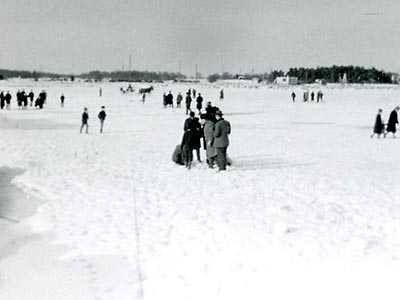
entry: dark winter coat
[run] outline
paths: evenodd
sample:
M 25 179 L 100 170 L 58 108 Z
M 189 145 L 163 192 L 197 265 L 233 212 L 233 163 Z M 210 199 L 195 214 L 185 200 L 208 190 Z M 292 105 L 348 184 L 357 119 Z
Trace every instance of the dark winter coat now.
M 231 128 L 230 123 L 222 118 L 217 121 L 215 125 L 214 136 L 213 146 L 217 148 L 221 147 L 221 148 L 230 146 L 229 145 L 229 139 L 228 137 L 231 132 Z
M 382 121 L 381 115 L 379 113 L 376 117 L 376 119 L 374 127 L 374 133 L 378 134 L 378 135 L 383 133 L 384 131 L 384 125 Z
M 83 124 L 87 124 L 87 122 L 89 118 L 89 116 L 87 112 L 83 112 L 82 117 L 82 122 Z
M 201 125 L 198 118 L 196 117 L 194 118 L 189 118 L 185 120 L 184 126 L 184 130 L 185 132 L 189 132 L 190 136 L 190 149 L 199 149 L 200 147 L 200 141 L 202 136 Z
M 387 126 L 387 132 L 391 132 L 395 133 L 396 131 L 396 124 L 398 124 L 398 118 L 397 111 L 395 110 L 393 110 L 390 115 L 389 118 Z
M 101 120 L 105 120 L 106 116 L 106 115 L 105 111 L 100 111 L 98 115 L 98 118 Z
M 197 104 L 196 107 L 199 111 L 200 110 L 202 109 L 202 105 L 203 99 L 201 96 L 198 96 L 196 100 Z
M 181 148 L 183 151 L 187 151 L 192 149 L 192 142 L 193 138 L 192 134 L 189 130 L 184 132 L 181 143 Z

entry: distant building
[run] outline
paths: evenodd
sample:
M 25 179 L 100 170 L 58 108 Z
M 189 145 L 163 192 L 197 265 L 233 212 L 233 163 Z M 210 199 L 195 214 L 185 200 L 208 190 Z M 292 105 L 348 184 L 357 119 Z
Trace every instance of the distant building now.
M 298 78 L 296 77 L 282 76 L 284 77 L 276 77 L 274 81 L 274 83 L 281 85 L 297 85 L 298 83 Z

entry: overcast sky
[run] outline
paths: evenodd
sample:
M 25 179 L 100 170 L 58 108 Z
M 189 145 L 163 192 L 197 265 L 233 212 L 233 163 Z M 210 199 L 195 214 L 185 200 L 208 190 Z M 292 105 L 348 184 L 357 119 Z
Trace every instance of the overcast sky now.
M 261 72 L 277 69 L 286 70 L 290 67 L 309 67 L 351 64 L 399 72 L 400 65 L 400 0 L 207 0 L 0 0 L 0 68 L 36 70 L 65 73 L 79 73 L 91 70 L 106 70 L 129 69 L 129 56 L 132 55 L 131 68 L 138 70 L 169 71 L 181 71 L 188 75 L 194 75 L 196 63 L 200 72 L 205 75 L 227 71 L 232 73 Z

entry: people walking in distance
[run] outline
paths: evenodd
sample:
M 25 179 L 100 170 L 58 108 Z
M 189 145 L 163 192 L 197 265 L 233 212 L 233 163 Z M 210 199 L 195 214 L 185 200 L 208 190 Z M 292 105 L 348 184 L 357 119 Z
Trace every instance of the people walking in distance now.
M 311 101 L 315 101 L 314 100 L 315 95 L 313 91 L 312 91 L 310 95 L 311 95 Z
M 21 91 L 19 89 L 16 94 L 17 104 L 19 109 L 23 108 L 22 107 Z
M 220 91 L 220 95 L 219 99 L 222 100 L 224 99 L 224 91 L 222 88 Z
M 107 116 L 105 110 L 105 106 L 101 106 L 101 109 L 99 113 L 98 112 L 98 117 L 100 121 L 100 133 L 103 133 L 103 128 L 106 117 Z
M 102 97 L 102 88 L 100 86 L 99 91 L 99 97 Z
M 382 110 L 383 109 L 379 109 L 376 117 L 374 126 L 373 130 L 373 134 L 369 137 L 374 138 L 372 137 L 376 134 L 379 139 L 380 137 L 381 136 L 379 135 L 384 134 L 385 128 L 384 124 L 382 121 L 382 116 L 381 118 Z
M 61 102 L 61 107 L 64 107 L 64 102 L 65 98 L 64 94 L 61 94 L 60 100 Z
M 400 108 L 398 105 L 390 114 L 389 119 L 387 125 L 386 131 L 384 134 L 384 138 L 390 131 L 392 134 L 394 139 L 397 136 L 395 135 L 397 127 L 398 121 L 398 113 L 397 113 L 400 109 Z
M 210 168 L 213 168 L 217 154 L 216 149 L 213 144 L 214 135 L 214 131 L 215 125 L 208 114 L 202 114 L 200 117 L 200 121 L 203 126 L 203 133 L 205 144 L 206 149 L 207 163 Z
M 82 114 L 82 120 L 81 124 L 80 133 L 82 133 L 83 128 L 86 127 L 86 134 L 88 134 L 88 121 L 89 117 L 88 110 L 85 106 L 84 108 L 84 112 Z
M 296 95 L 295 92 L 292 92 L 291 94 L 292 102 L 295 102 Z
M 33 105 L 34 97 L 34 93 L 32 89 L 29 94 L 28 95 L 28 96 L 30 100 L 30 107 L 34 106 Z
M 5 106 L 5 101 L 6 103 L 5 98 L 4 91 L 1 91 L 0 96 L 0 109 L 3 109 Z
M 186 96 L 185 102 L 186 108 L 186 115 L 190 114 L 188 113 L 191 112 L 191 105 L 192 99 L 190 95 L 190 92 L 188 92 Z
M 194 89 L 192 89 L 193 99 L 197 98 L 196 97 L 196 90 Z
M 144 93 L 142 94 L 142 98 L 141 101 L 143 105 L 145 102 L 146 97 L 146 93 Z
M 167 106 L 167 96 L 165 92 L 163 94 L 163 107 L 166 108 Z
M 23 90 L 21 94 L 21 98 L 23 106 L 23 109 L 27 109 L 28 105 L 28 94 L 26 94 L 24 90 Z
M 213 146 L 216 148 L 217 156 L 216 158 L 219 171 L 223 171 L 226 170 L 227 160 L 227 149 L 229 145 L 229 137 L 228 137 L 231 132 L 231 127 L 230 123 L 223 118 L 223 114 L 219 109 L 216 113 L 216 118 L 217 120 L 215 125 Z
M 181 108 L 181 103 L 183 98 L 181 93 L 179 91 L 179 95 L 178 93 L 176 101 L 177 105 L 177 108 Z
M 11 102 L 12 96 L 8 90 L 5 96 L 6 106 L 7 109 L 11 109 Z
M 168 107 L 173 107 L 173 96 L 170 90 L 166 97 L 166 105 L 170 106 Z
M 323 98 L 323 94 L 321 90 L 320 89 L 317 93 L 317 103 L 321 101 L 322 103 Z
M 199 93 L 197 98 L 196 99 L 196 104 L 197 102 L 196 107 L 200 116 L 201 113 L 203 98 L 201 95 L 201 93 Z
M 304 91 L 303 96 L 303 102 L 307 102 L 308 100 L 309 95 L 308 91 Z

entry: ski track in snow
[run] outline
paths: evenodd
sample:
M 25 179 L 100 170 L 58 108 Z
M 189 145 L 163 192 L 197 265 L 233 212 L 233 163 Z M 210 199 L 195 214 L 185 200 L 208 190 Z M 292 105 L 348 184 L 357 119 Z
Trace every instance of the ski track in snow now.
M 49 233 L 61 248 L 38 260 L 51 270 L 58 269 L 59 279 L 53 278 L 55 284 L 69 278 L 76 299 L 235 299 L 244 298 L 263 299 L 272 295 L 277 299 L 290 299 L 294 295 L 306 295 L 311 299 L 319 298 L 308 290 L 308 279 L 318 279 L 320 270 L 336 271 L 332 276 L 345 288 L 346 282 L 339 274 L 363 274 L 365 265 L 381 266 L 398 265 L 400 249 L 398 187 L 396 180 L 400 172 L 392 167 L 398 163 L 399 141 L 388 139 L 380 141 L 369 139 L 371 122 L 378 107 L 384 103 L 386 115 L 397 104 L 389 99 L 398 97 L 399 89 L 326 89 L 326 103 L 290 103 L 290 89 L 247 88 L 225 87 L 227 100 L 212 103 L 221 106 L 232 126 L 231 146 L 228 150 L 234 164 L 225 172 L 218 172 L 197 161 L 191 170 L 173 164 L 170 159 L 173 148 L 181 139 L 185 109 L 162 109 L 162 93 L 169 90 L 183 93 L 190 87 L 185 85 L 158 85 L 144 105 L 138 103 L 138 94 L 120 96 L 116 83 L 103 86 L 104 99 L 96 98 L 97 86 L 85 85 L 48 85 L 49 99 L 56 99 L 62 90 L 66 96 L 66 108 L 59 110 L 57 100 L 52 100 L 43 111 L 2 111 L 0 115 L 0 149 L 6 165 L 27 168 L 27 172 L 15 180 L 23 189 L 47 201 L 35 216 L 25 221 L 39 237 L 2 263 L 5 270 L 9 270 L 18 261 L 29 261 L 29 253 L 55 243 L 41 236 Z M 89 106 L 90 134 L 78 134 L 82 106 Z M 16 293 L 21 274 L 15 270 L 0 295 Z M 108 114 L 104 136 L 98 133 L 97 110 L 104 103 Z M 200 85 L 196 89 L 202 93 L 206 101 L 216 99 L 218 88 Z M 19 299 L 54 299 L 32 286 L 30 290 L 31 298 L 18 292 Z M 70 299 L 63 288 L 56 299 Z M 34 282 L 42 287 L 46 277 L 42 275 Z M 281 291 L 288 282 L 295 287 L 292 291 Z M 339 290 L 328 299 L 343 296 Z M 375 280 L 382 272 L 372 275 L 368 272 Z M 343 114 L 344 102 L 349 108 Z M 310 271 L 303 279 L 304 270 Z M 141 272 L 142 288 L 138 277 Z

